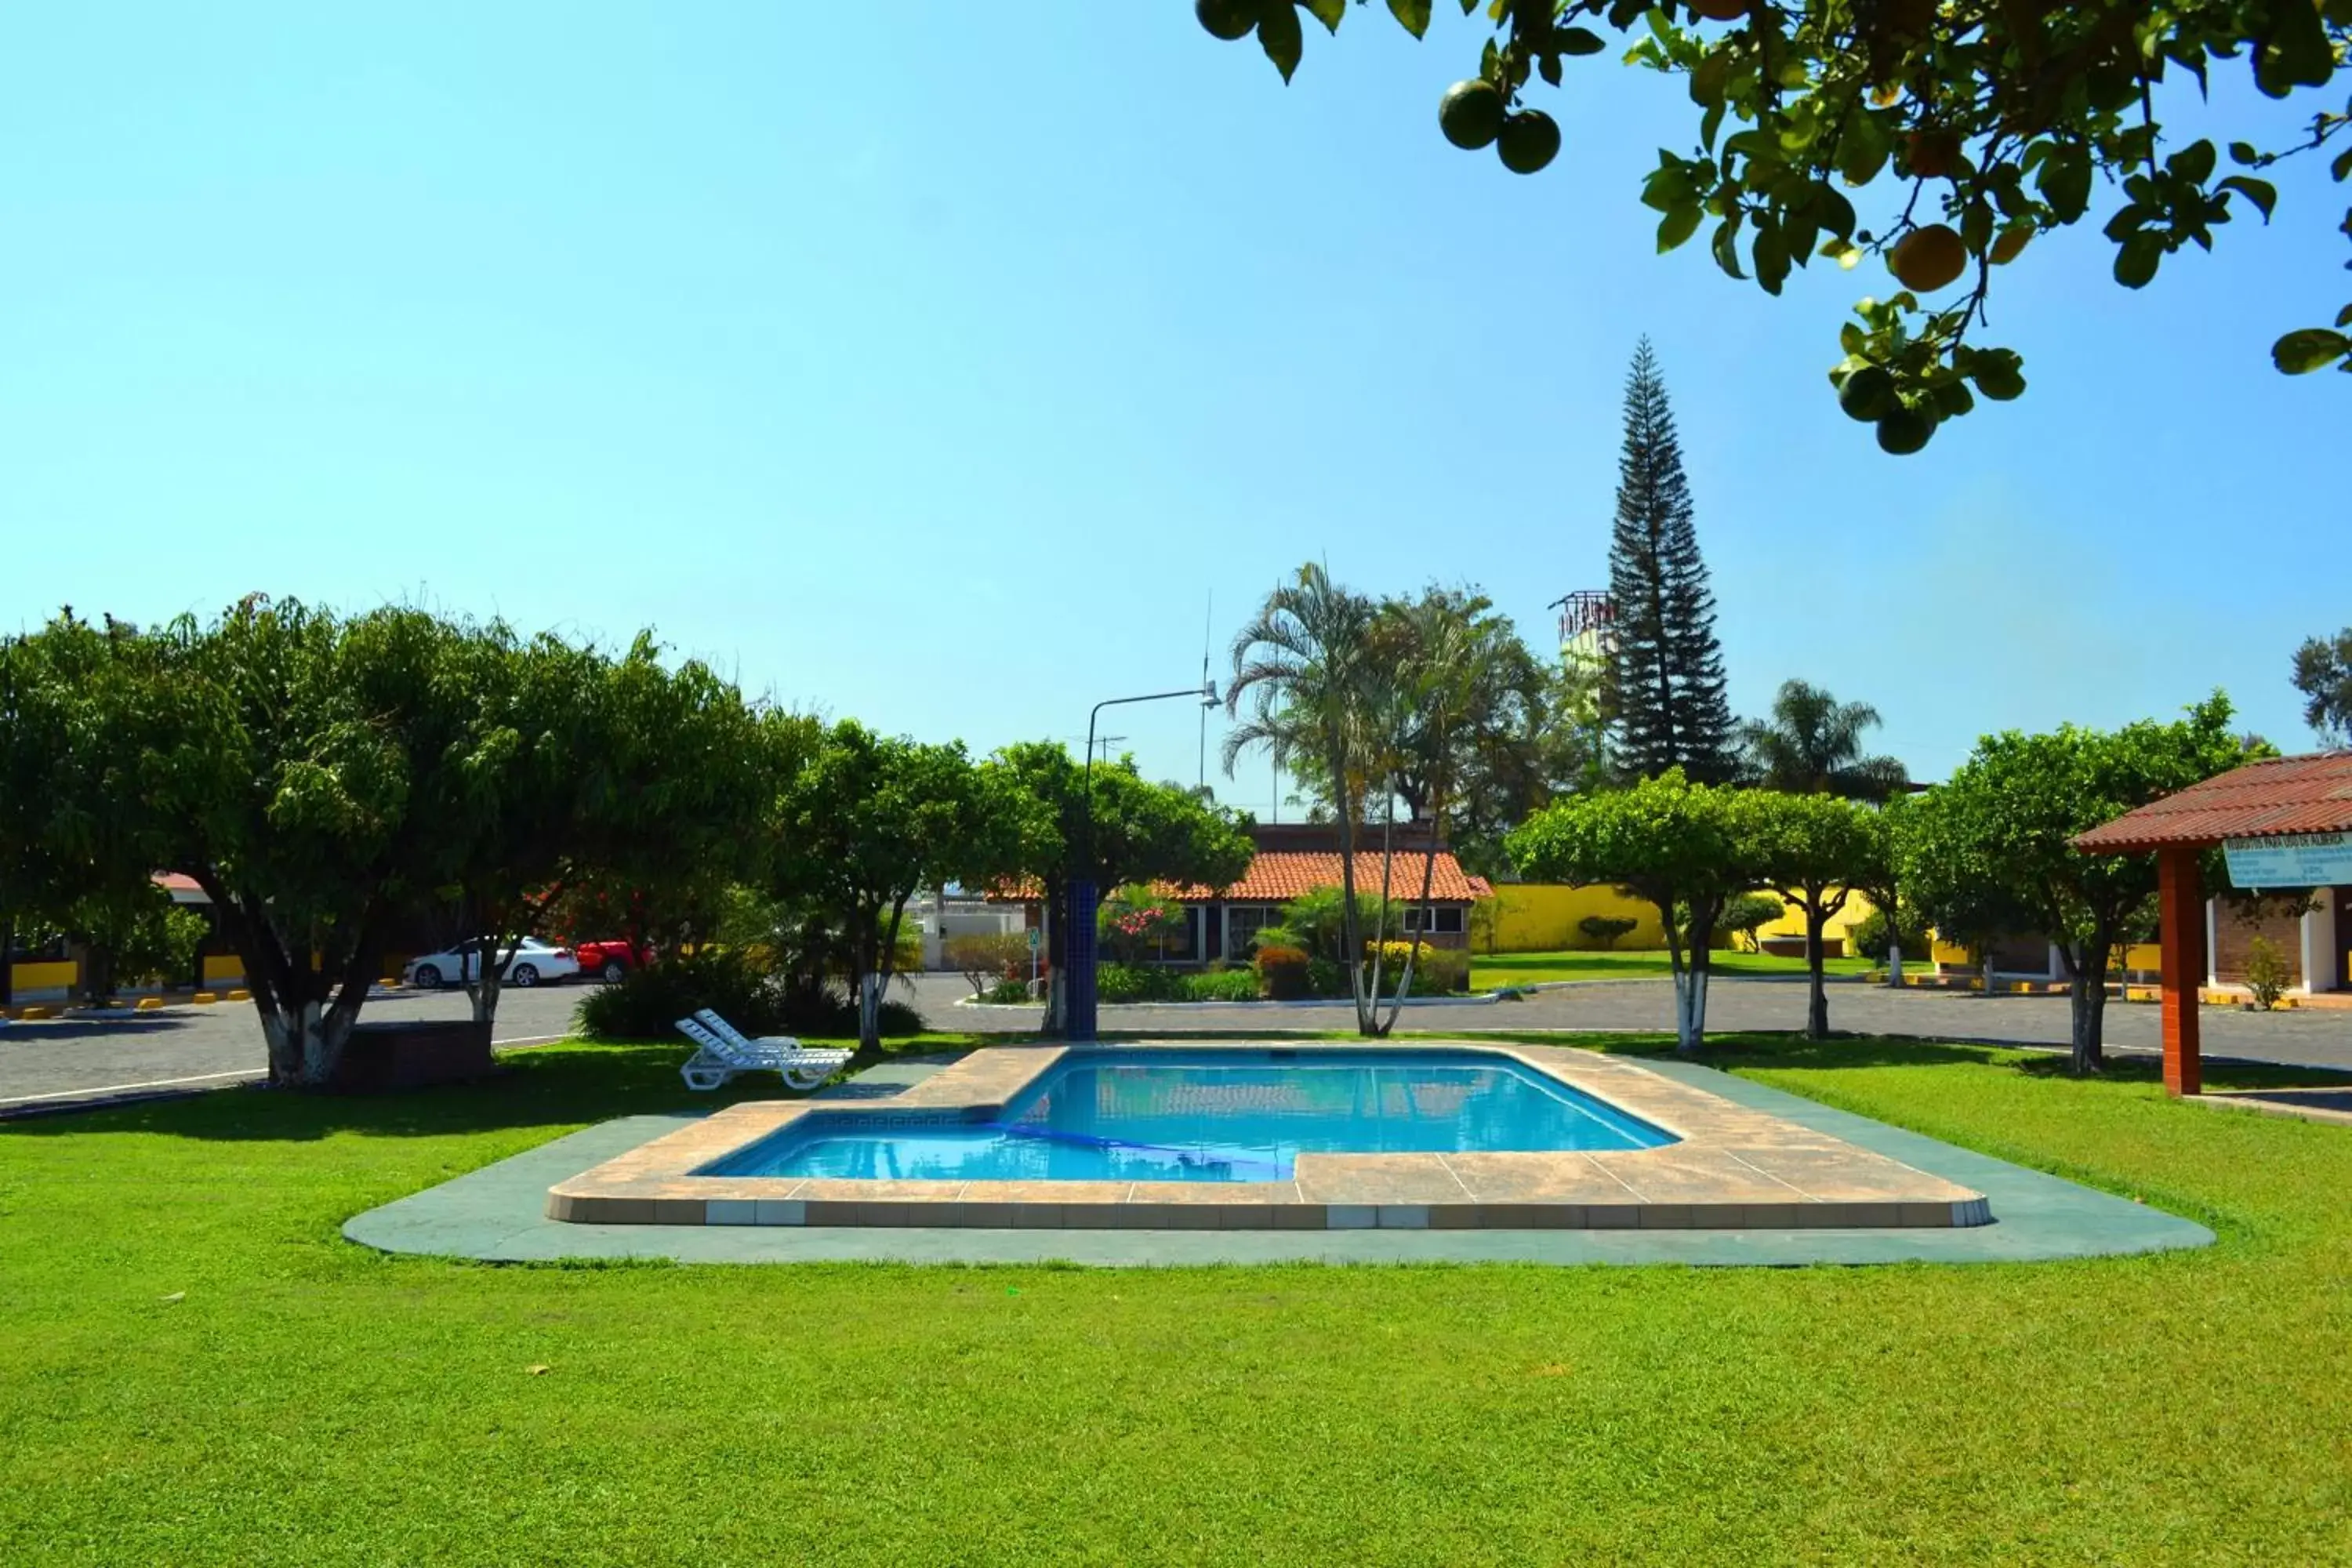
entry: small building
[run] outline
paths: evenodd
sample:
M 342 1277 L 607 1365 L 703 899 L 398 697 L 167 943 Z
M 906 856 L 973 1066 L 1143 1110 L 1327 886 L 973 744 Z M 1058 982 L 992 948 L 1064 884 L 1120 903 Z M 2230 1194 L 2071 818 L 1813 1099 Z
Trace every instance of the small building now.
M 1335 824 L 1250 825 L 1256 853 L 1245 875 L 1226 889 L 1160 884 L 1154 890 L 1181 906 L 1184 919 L 1158 946 L 1151 962 L 1192 967 L 1218 960 L 1246 963 L 1256 931 L 1279 922 L 1284 904 L 1318 888 L 1342 886 L 1343 865 L 1339 829 Z M 1471 907 L 1493 892 L 1485 879 L 1465 874 L 1451 848 L 1436 844 L 1427 824 L 1397 826 L 1389 868 L 1391 900 L 1402 906 L 1402 927 L 1408 933 L 1423 931 L 1431 947 L 1466 948 Z M 1353 868 L 1360 894 L 1378 895 L 1381 886 L 1380 828 L 1361 829 Z M 1024 928 L 1041 928 L 1045 915 L 1035 890 L 1015 889 L 991 895 L 992 901 L 1023 904 Z M 1425 904 L 1420 898 L 1425 869 L 1430 875 L 1431 895 Z

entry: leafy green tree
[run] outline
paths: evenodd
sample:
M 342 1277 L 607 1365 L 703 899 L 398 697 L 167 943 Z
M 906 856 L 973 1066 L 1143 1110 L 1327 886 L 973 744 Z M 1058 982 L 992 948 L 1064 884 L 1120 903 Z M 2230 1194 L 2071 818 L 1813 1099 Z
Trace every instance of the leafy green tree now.
M 331 1079 L 395 923 L 425 910 L 457 908 L 490 957 L 475 985 L 477 1017 L 492 1016 L 503 964 L 557 886 L 591 858 L 621 867 L 740 839 L 759 797 L 740 777 L 740 699 L 696 665 L 664 672 L 646 641 L 621 658 L 396 605 L 351 617 L 254 595 L 207 625 L 188 616 L 147 633 L 112 625 L 101 637 L 64 621 L 42 634 L 85 662 L 71 689 L 88 710 L 67 730 L 71 772 L 52 776 L 38 799 L 61 843 L 106 838 L 121 866 L 183 870 L 205 889 L 222 931 L 238 952 L 268 1044 L 273 1081 L 313 1086 Z M 656 686 L 707 721 L 653 724 Z
M 1630 776 L 1652 778 L 1675 767 L 1701 783 L 1724 783 L 1734 772 L 1733 720 L 1726 700 L 1723 658 L 1714 627 L 1715 605 L 1693 524 L 1693 509 L 1670 405 L 1647 338 L 1638 344 L 1625 393 L 1623 448 L 1609 563 L 1617 618 L 1602 700 L 1610 720 L 1612 763 Z
M 2146 720 L 2110 732 L 2070 726 L 2042 735 L 2010 731 L 1982 738 L 1966 763 L 1920 800 L 1906 828 L 1906 870 L 1916 901 L 1948 939 L 1958 937 L 1980 951 L 1995 934 L 2039 932 L 2059 945 L 2072 984 L 2072 1068 L 2081 1074 L 2102 1068 L 2105 980 L 2113 949 L 2147 921 L 2158 887 L 2153 856 L 2085 856 L 2073 847 L 2074 837 L 2131 810 L 2242 763 L 2248 755 L 2228 726 L 2232 708 L 2218 691 L 2169 724 Z
M 1885 961 L 1888 969 L 1888 985 L 1899 989 L 1904 984 L 1903 960 L 1906 950 L 1926 954 L 1927 944 L 1913 936 L 1919 924 L 1902 869 L 1912 795 L 1895 795 L 1874 809 L 1862 812 L 1856 820 L 1864 835 L 1849 885 L 1870 900 L 1875 910 L 1886 917 Z
M 879 1049 L 881 998 L 898 968 L 904 910 L 918 889 L 953 881 L 969 886 L 991 886 L 1032 863 L 1052 825 L 1035 799 L 1000 773 L 974 766 L 961 742 L 929 744 L 877 734 L 853 721 L 841 721 L 826 731 L 813 755 L 782 785 L 772 837 L 774 889 L 809 899 L 834 914 L 847 940 L 852 991 L 858 1006 L 861 1049 Z
M 38 632 L 0 640 L 0 941 L 11 941 L 16 926 L 66 931 L 87 944 L 84 981 L 93 1001 L 113 994 L 118 957 L 136 964 L 163 923 L 152 875 L 165 865 L 169 844 L 148 800 L 154 773 L 172 760 L 158 752 L 175 719 L 175 700 L 155 680 L 152 653 L 131 626 L 111 620 L 93 626 L 65 611 Z
M 2294 656 L 2292 682 L 2305 700 L 2303 717 L 2326 744 L 2352 745 L 2352 627 L 2346 627 L 2331 639 L 2314 637 L 2299 647 Z
M 1678 1050 L 1695 1053 L 1704 1042 L 1706 993 L 1712 967 L 1708 941 L 1728 903 L 1760 880 L 1767 848 L 1754 793 L 1691 784 L 1677 768 L 1620 791 L 1570 797 L 1538 813 L 1510 836 L 1509 847 L 1520 869 L 1529 878 L 1583 885 L 1613 884 L 1656 907 L 1665 930 L 1675 994 Z
M 1739 731 L 1744 767 L 1749 781 L 1767 788 L 1797 793 L 1823 793 L 1846 798 L 1882 801 L 1907 787 L 1908 773 L 1896 758 L 1866 754 L 1864 735 L 1882 722 L 1877 710 L 1866 703 L 1839 703 L 1830 692 L 1801 679 L 1790 679 L 1776 693 L 1769 720 L 1748 720 Z
M 1754 795 L 1763 879 L 1789 902 L 1800 905 L 1804 918 L 1809 980 L 1808 1037 L 1825 1039 L 1829 1031 L 1822 937 L 1828 921 L 1844 910 L 1855 885 L 1869 875 L 1874 846 L 1871 810 L 1832 795 L 1759 791 Z
M 1606 53 L 1684 79 L 1698 122 L 1687 151 L 1663 150 L 1641 196 L 1659 216 L 1658 249 L 1673 250 L 1708 226 L 1712 257 L 1727 274 L 1778 295 L 1792 269 L 1822 257 L 1844 268 L 1881 256 L 1899 288 L 1884 300 L 1864 300 L 1843 332 L 1832 382 L 1848 414 L 1874 425 L 1882 449 L 1917 451 L 1943 420 L 2024 392 L 2019 354 L 1972 342 L 1999 269 L 2018 263 L 2032 239 L 2103 212 L 2117 283 L 2144 288 L 2170 254 L 2213 245 L 2217 229 L 2251 212 L 2268 224 L 2278 195 L 2261 172 L 2284 159 L 2324 153 L 2352 126 L 2352 105 L 2326 92 L 2352 43 L 2352 0 L 2200 0 L 2173 6 L 1973 0 L 1820 0 L 1769 5 L 1734 0 L 1496 0 L 1482 9 L 1494 27 L 1474 79 L 1455 85 L 1440 106 L 1440 131 L 1461 147 L 1494 146 L 1507 168 L 1528 174 L 1549 163 L 1559 132 L 1527 101 L 1535 77 L 1559 87 L 1569 59 Z M 2174 105 L 2202 118 L 2209 72 L 2243 61 L 2262 94 L 2311 109 L 2290 141 L 2252 131 L 2221 152 L 2211 140 L 2190 141 L 2158 157 Z M 1297 8 L 1282 0 L 1201 0 L 1199 16 L 1219 37 L 1255 36 L 1286 81 L 1304 51 Z M 2352 370 L 2352 304 L 2333 323 L 2286 331 L 2271 351 L 2280 371 Z M 1432 20 L 1431 0 L 1390 0 L 1389 11 L 1418 38 Z M 1349 10 L 1344 0 L 1298 0 L 1325 27 L 1336 30 Z M 2328 167 L 2336 183 L 2352 179 L 2352 152 L 2338 147 Z M 2121 199 L 2094 207 L 2095 186 L 2104 181 Z M 1632 47 L 1613 49 L 1602 31 L 1633 36 Z
M 1006 746 L 980 766 L 1035 802 L 1044 829 L 1025 841 L 1027 852 L 1011 874 L 1037 885 L 1046 910 L 1061 910 L 1073 870 L 1083 871 L 1098 888 L 1154 881 L 1223 889 L 1245 875 L 1255 850 L 1238 816 L 1182 787 L 1143 780 L 1130 756 L 1092 769 L 1090 797 L 1087 771 L 1057 742 L 1032 742 Z M 1049 1033 L 1060 1028 L 1064 1004 L 1064 935 L 1049 925 L 1046 962 L 1053 973 L 1045 1026 Z

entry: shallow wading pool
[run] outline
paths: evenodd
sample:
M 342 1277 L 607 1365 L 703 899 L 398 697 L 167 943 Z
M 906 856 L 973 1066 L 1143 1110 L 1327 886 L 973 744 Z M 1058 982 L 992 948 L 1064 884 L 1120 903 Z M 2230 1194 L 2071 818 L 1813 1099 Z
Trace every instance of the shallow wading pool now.
M 694 1172 L 695 1175 L 988 1181 L 1255 1182 L 1291 1180 L 1299 1153 L 1434 1153 L 1645 1149 L 1676 1142 L 1675 1136 L 1614 1106 L 1507 1058 L 1463 1051 L 1359 1052 L 1270 1049 L 1257 1052 L 1072 1051 L 997 1113 L 814 1114 Z

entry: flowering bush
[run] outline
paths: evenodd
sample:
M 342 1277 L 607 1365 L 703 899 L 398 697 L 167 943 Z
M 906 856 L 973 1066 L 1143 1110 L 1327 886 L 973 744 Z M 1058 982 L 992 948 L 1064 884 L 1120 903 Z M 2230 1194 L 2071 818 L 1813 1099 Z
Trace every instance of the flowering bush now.
M 1423 942 L 1415 960 L 1412 994 L 1423 995 L 1462 991 L 1467 988 L 1470 956 L 1463 950 L 1435 947 Z M 1412 950 L 1412 943 L 1404 940 L 1382 943 L 1383 989 L 1392 988 Z
M 1308 995 L 1309 979 L 1309 958 L 1307 953 L 1296 948 L 1264 946 L 1259 948 L 1254 959 L 1254 967 L 1258 982 L 1265 995 L 1277 1000 L 1297 1000 Z
M 1140 885 L 1130 885 L 1118 889 L 1097 909 L 1097 925 L 1099 939 L 1121 963 L 1135 963 L 1148 958 L 1156 941 L 1182 923 L 1182 907 Z

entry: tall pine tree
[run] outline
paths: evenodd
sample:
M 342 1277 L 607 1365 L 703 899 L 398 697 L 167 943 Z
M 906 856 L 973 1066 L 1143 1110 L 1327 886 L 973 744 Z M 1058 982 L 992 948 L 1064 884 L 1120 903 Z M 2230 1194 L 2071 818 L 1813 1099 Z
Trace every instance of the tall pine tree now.
M 1647 337 L 1637 345 L 1624 397 L 1624 439 L 1610 562 L 1616 637 L 1604 692 L 1614 768 L 1632 777 L 1652 777 L 1679 764 L 1693 781 L 1718 783 L 1735 772 L 1735 724 L 1726 699 L 1723 658 L 1714 629 L 1715 605 L 1693 526 L 1693 508 L 1668 398 Z

